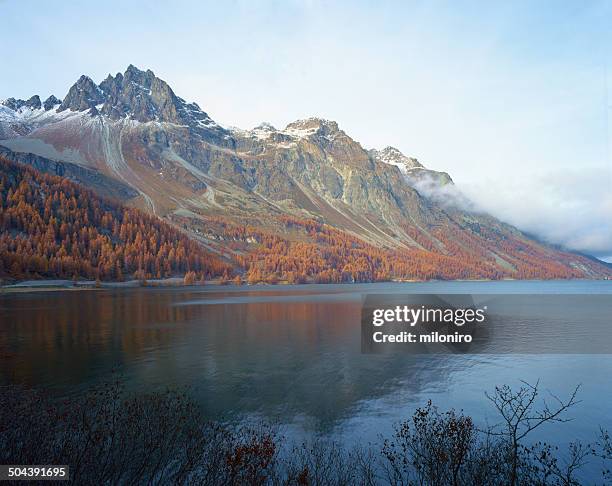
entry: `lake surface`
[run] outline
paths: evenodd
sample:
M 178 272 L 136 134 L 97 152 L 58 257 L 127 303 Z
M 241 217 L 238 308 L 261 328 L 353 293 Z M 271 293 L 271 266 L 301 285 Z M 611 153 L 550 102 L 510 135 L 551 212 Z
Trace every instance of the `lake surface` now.
M 365 294 L 405 293 L 518 294 L 601 294 L 612 297 L 612 281 L 571 281 L 567 282 L 445 282 L 390 284 L 170 288 L 37 292 L 0 295 L 0 378 L 3 383 L 13 382 L 48 388 L 58 395 L 79 394 L 117 372 L 123 376 L 129 390 L 163 389 L 169 386 L 188 386 L 205 413 L 213 419 L 237 422 L 263 419 L 282 425 L 282 431 L 291 438 L 330 436 L 348 445 L 378 440 L 380 434 L 390 433 L 394 423 L 409 416 L 429 399 L 442 408 L 463 409 L 481 424 L 497 422 L 484 394 L 502 384 L 517 386 L 522 379 L 532 383 L 539 379 L 542 387 L 562 396 L 581 383 L 581 403 L 570 412 L 575 421 L 541 430 L 536 438 L 552 439 L 562 444 L 574 439 L 593 440 L 601 424 L 612 429 L 612 356 L 603 354 L 581 355 L 538 354 L 420 355 L 394 354 L 370 355 L 361 353 L 360 338 L 361 301 Z

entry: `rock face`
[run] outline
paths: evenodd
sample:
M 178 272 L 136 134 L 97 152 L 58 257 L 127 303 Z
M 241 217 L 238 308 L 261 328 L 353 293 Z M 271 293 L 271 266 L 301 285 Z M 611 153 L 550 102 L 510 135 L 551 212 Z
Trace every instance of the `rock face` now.
M 41 101 L 38 95 L 35 95 L 27 100 L 16 99 L 14 98 L 9 98 L 2 103 L 6 107 L 14 111 L 18 111 L 25 107 L 33 110 L 37 110 L 41 108 Z
M 59 107 L 57 112 L 61 112 L 65 110 L 78 111 L 84 111 L 93 108 L 97 105 L 104 102 L 104 96 L 100 88 L 94 83 L 92 79 L 87 76 L 83 75 L 79 79 L 70 89 L 63 101 Z
M 380 151 L 374 149 L 369 152 L 372 157 L 384 163 L 398 167 L 408 183 L 415 188 L 423 187 L 424 184 L 436 186 L 444 186 L 448 184 L 454 184 L 449 174 L 425 168 L 416 158 L 406 156 L 394 147 L 389 146 Z
M 120 72 L 114 77 L 110 75 L 100 84 L 105 100 L 101 113 L 115 120 L 120 118 L 127 117 L 142 122 L 156 121 L 187 125 L 211 120 L 195 103 L 190 105 L 177 97 L 167 83 L 160 79 L 150 70 L 142 71 L 130 65 L 123 76 Z
M 371 150 L 370 151 L 371 156 L 385 163 L 397 166 L 404 173 L 415 168 L 423 168 L 422 164 L 415 158 L 406 156 L 397 149 L 388 145 L 387 147 L 379 151 L 375 149 Z
M 47 98 L 43 104 L 44 111 L 48 111 L 54 108 L 58 105 L 62 105 L 61 104 L 62 101 L 57 98 L 53 95 L 52 95 Z
M 177 96 L 166 82 L 157 77 L 151 70 L 143 71 L 130 64 L 125 73 L 118 73 L 114 76 L 110 75 L 97 86 L 88 76 L 82 76 L 70 89 L 57 111 L 70 110 L 76 112 L 86 112 L 92 116 L 101 115 L 111 120 L 129 119 L 143 123 L 154 122 L 167 123 L 186 127 L 191 131 L 206 136 L 221 144 L 228 144 L 228 132 L 218 125 L 195 103 L 189 103 Z
M 17 112 L 25 108 L 32 110 L 39 110 L 43 107 L 46 112 L 56 107 L 61 104 L 61 101 L 53 95 L 49 96 L 42 105 L 39 95 L 35 95 L 27 100 L 16 99 L 14 98 L 9 98 L 2 102 L 1 105 L 6 107 L 11 110 Z
M 151 71 L 129 66 L 125 72 L 108 77 L 97 86 L 88 76 L 82 76 L 70 89 L 62 102 L 53 96 L 44 102 L 44 111 L 37 95 L 26 101 L 9 99 L 0 108 L 0 143 L 16 153 L 32 153 L 49 160 L 69 162 L 99 173 L 134 191 L 133 204 L 171 220 L 179 213 L 193 219 L 184 227 L 197 227 L 211 215 L 272 230 L 280 216 L 317 219 L 378 246 L 401 249 L 414 248 L 449 255 L 459 247 L 491 261 L 508 271 L 515 262 L 528 257 L 528 250 L 507 254 L 507 243 L 497 248 L 493 242 L 521 242 L 557 264 L 584 269 L 585 276 L 597 274 L 596 266 L 534 242 L 514 228 L 485 215 L 466 210 L 467 205 L 451 202 L 437 190 L 454 185 L 448 174 L 427 169 L 417 159 L 406 156 L 393 147 L 376 150 L 366 150 L 342 130 L 336 122 L 317 118 L 298 120 L 279 130 L 266 122 L 251 130 L 227 129 L 217 124 L 196 103 L 187 103 Z M 25 107 L 33 111 L 31 116 L 19 114 Z M 97 184 L 102 190 L 110 184 Z
M 104 175 L 97 171 L 66 162 L 59 162 L 48 159 L 29 153 L 14 152 L 0 145 L 0 157 L 23 164 L 30 165 L 42 172 L 54 175 L 59 175 L 89 188 L 98 193 L 105 194 L 115 200 L 122 201 L 127 201 L 139 195 L 134 189 L 114 179 Z

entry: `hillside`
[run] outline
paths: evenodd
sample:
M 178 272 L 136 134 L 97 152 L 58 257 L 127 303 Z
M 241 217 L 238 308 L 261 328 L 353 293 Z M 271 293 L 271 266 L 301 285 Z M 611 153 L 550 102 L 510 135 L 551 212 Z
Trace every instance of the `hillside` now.
M 130 277 L 167 277 L 193 271 L 202 279 L 229 274 L 231 269 L 217 257 L 209 254 L 175 228 L 157 218 L 99 197 L 90 191 L 61 177 L 42 174 L 32 168 L 10 162 L 0 157 L 0 278 L 68 278 L 79 277 L 106 280 L 120 280 Z
M 390 146 L 382 150 L 365 149 L 333 121 L 316 118 L 297 120 L 280 129 L 265 123 L 250 130 L 222 127 L 196 104 L 185 101 L 151 71 L 129 66 L 125 72 L 109 76 L 99 84 L 83 75 L 61 100 L 52 96 L 43 103 L 35 96 L 27 100 L 8 99 L 0 105 L 0 144 L 5 157 L 34 165 L 42 171 L 62 174 L 104 196 L 118 198 L 128 206 L 141 209 L 179 227 L 209 250 L 232 262 L 238 271 L 266 278 L 292 279 L 295 274 L 312 281 L 336 281 L 438 278 L 600 278 L 610 275 L 610 268 L 594 260 L 538 242 L 513 227 L 473 209 L 458 193 L 449 174 L 432 170 Z M 281 257 L 293 262 L 290 268 L 276 263 Z M 270 248 L 270 238 L 285 243 Z
M 175 216 L 172 226 L 156 217 L 97 196 L 92 192 L 62 177 L 43 174 L 32 168 L 0 159 L 0 277 L 13 279 L 50 278 L 98 278 L 102 280 L 121 280 L 129 278 L 162 278 L 195 272 L 197 279 L 235 276 L 236 280 L 253 284 L 262 282 L 319 283 L 362 282 L 416 279 L 498 279 L 512 276 L 516 278 L 572 278 L 581 276 L 579 270 L 566 267 L 546 258 L 537 247 L 510 240 L 505 251 L 521 253 L 521 259 L 513 260 L 514 270 L 503 272 L 493 258 L 475 257 L 463 251 L 458 243 L 453 255 L 440 255 L 430 250 L 381 248 L 320 222 L 283 216 L 277 219 L 278 232 L 266 231 L 253 226 L 236 224 L 219 217 L 212 217 L 198 227 L 190 226 L 195 238 L 190 239 L 176 227 L 186 228 L 191 219 Z

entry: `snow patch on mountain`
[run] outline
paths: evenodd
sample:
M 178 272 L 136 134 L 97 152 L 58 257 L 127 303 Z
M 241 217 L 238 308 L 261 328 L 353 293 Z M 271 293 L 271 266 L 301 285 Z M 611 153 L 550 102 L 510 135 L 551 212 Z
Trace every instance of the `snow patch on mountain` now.
M 406 156 L 396 148 L 391 146 L 389 146 L 379 151 L 374 149 L 370 151 L 374 158 L 386 164 L 398 167 L 404 175 L 408 174 L 412 169 L 423 168 L 423 165 L 415 158 Z

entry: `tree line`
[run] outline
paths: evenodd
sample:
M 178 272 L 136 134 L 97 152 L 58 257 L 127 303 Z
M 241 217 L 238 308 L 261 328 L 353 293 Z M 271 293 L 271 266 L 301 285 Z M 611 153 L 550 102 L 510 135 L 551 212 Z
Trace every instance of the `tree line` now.
M 130 278 L 151 279 L 184 276 L 185 285 L 212 278 L 237 283 L 345 283 L 399 280 L 433 280 L 529 278 L 554 279 L 583 277 L 579 268 L 558 260 L 560 253 L 535 244 L 517 234 L 479 226 L 468 230 L 455 222 L 429 228 L 420 228 L 406 224 L 403 229 L 414 242 L 413 246 L 393 248 L 370 244 L 356 236 L 315 220 L 285 216 L 270 217 L 278 231 L 230 221 L 220 216 L 209 216 L 204 223 L 175 219 L 173 225 L 138 210 L 98 196 L 89 190 L 61 177 L 42 174 L 32 168 L 0 159 L 0 278 L 26 279 L 33 278 L 80 278 L 119 281 Z M 195 230 L 210 240 L 217 253 L 213 254 L 178 228 L 193 230 L 195 225 L 205 225 Z M 590 264 L 584 259 L 583 268 Z
M 404 248 L 389 248 L 372 245 L 353 235 L 312 219 L 302 219 L 289 216 L 279 216 L 278 221 L 280 229 L 274 233 L 251 226 L 235 224 L 220 217 L 211 217 L 208 221 L 212 238 L 219 238 L 224 247 L 232 250 L 235 260 L 244 273 L 244 278 L 248 284 L 285 282 L 292 283 L 347 283 L 398 280 L 433 280 L 528 278 L 558 279 L 579 277 L 580 273 L 577 269 L 557 262 L 537 246 L 519 238 L 490 234 L 483 244 L 457 226 L 433 229 L 430 236 L 413 227 L 408 227 L 420 247 Z M 501 266 L 493 253 L 503 251 L 508 266 Z M 287 239 L 286 234 L 292 234 L 292 239 Z
M 64 178 L 43 174 L 30 167 L 0 159 L 0 276 L 16 278 L 82 278 L 106 280 L 122 280 L 126 278 L 161 278 L 193 272 L 200 279 L 232 274 L 232 267 L 220 258 L 205 251 L 203 247 L 169 224 L 143 212 L 100 197 L 88 190 Z

